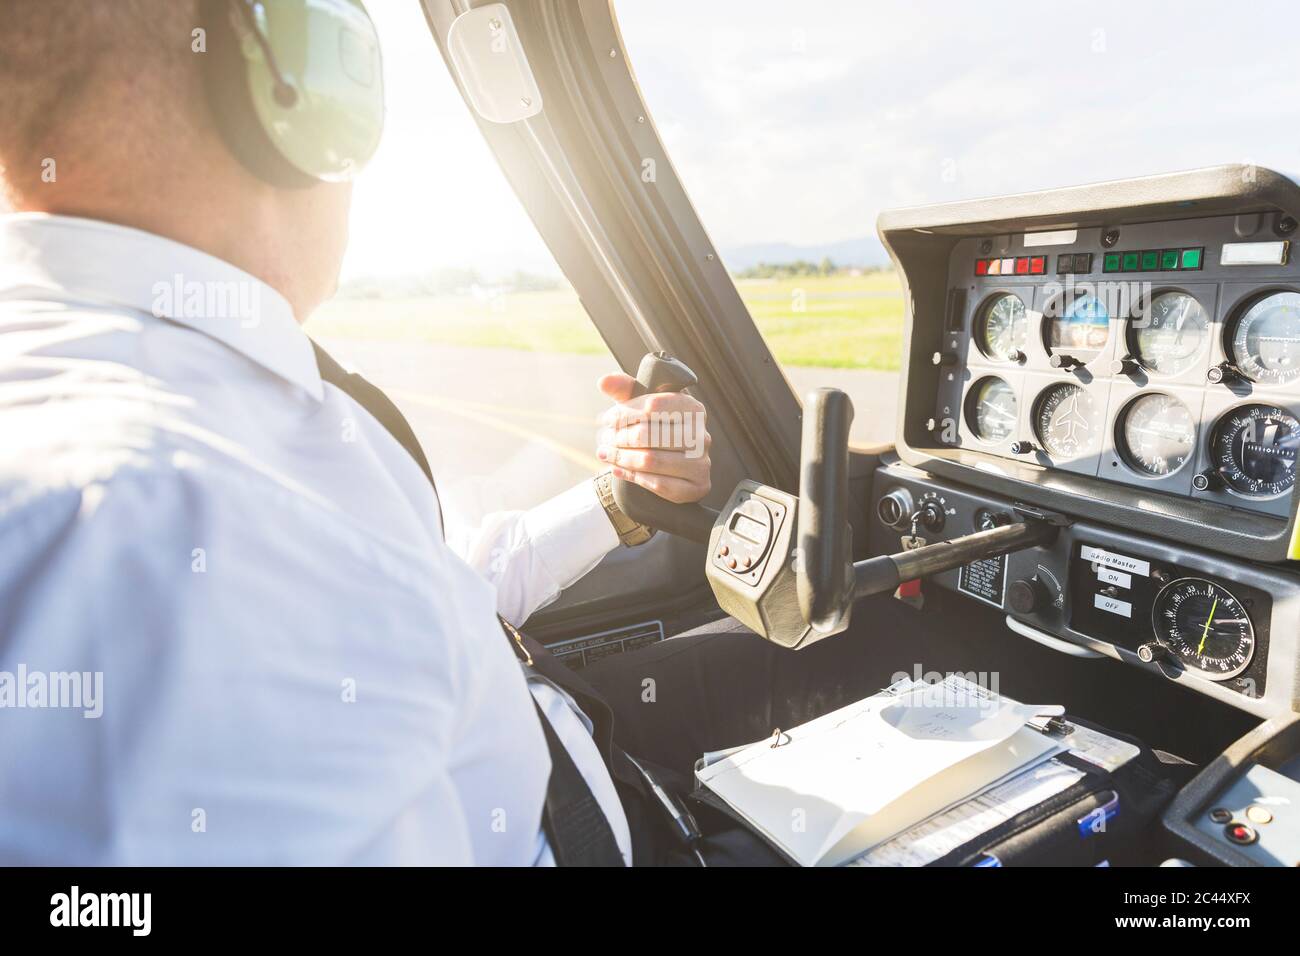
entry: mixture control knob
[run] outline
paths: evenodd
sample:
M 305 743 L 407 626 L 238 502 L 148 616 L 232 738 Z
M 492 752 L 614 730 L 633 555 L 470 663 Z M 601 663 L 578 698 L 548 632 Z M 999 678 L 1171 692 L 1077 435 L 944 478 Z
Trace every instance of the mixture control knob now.
M 1011 610 L 1018 614 L 1029 614 L 1033 613 L 1049 603 L 1050 596 L 1045 587 L 1037 577 L 1015 580 L 1008 589 L 1007 598 Z
M 1164 645 L 1157 642 L 1148 642 L 1140 646 L 1137 651 L 1137 655 L 1140 661 L 1144 663 L 1150 663 L 1168 658 L 1168 650 Z

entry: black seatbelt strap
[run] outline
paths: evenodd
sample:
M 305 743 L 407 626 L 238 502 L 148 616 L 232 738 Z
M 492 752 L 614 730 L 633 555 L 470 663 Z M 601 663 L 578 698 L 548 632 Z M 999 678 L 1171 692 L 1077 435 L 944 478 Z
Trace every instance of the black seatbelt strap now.
M 551 764 L 542 823 L 557 864 L 563 866 L 623 866 L 624 861 L 609 823 L 586 782 L 544 714 L 533 701 L 547 743 Z M 376 419 L 413 458 L 427 477 L 437 497 L 436 485 L 428 461 L 408 421 L 395 404 L 378 388 L 359 375 L 348 372 L 313 340 L 312 345 L 322 380 L 343 390 Z M 512 647 L 522 652 L 527 663 L 531 664 L 531 657 L 517 631 L 501 618 L 502 631 Z
M 552 765 L 545 801 L 542 824 L 558 866 L 581 866 L 622 867 L 624 860 L 606 816 L 545 714 L 534 701 L 540 723 L 546 739 Z
M 361 376 L 347 371 L 316 343 L 311 341 L 322 380 L 334 385 L 344 391 L 373 416 L 412 457 L 433 485 L 434 481 L 429 463 L 409 423 L 397 406 L 378 388 Z

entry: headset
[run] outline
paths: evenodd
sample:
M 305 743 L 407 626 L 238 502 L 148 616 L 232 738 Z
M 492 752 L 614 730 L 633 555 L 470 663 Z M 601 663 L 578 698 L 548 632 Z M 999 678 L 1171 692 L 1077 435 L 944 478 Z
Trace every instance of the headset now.
M 384 90 L 378 33 L 361 0 L 201 0 L 200 14 L 205 31 L 206 50 L 203 54 L 204 87 L 221 136 L 242 164 L 261 179 L 273 185 L 290 188 L 350 180 L 376 152 L 384 122 Z

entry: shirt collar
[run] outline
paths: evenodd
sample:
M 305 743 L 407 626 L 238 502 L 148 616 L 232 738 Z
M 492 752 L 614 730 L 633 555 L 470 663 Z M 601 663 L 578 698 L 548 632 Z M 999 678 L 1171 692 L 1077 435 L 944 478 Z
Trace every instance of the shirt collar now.
M 296 320 L 288 301 L 270 286 L 230 264 L 191 247 L 141 230 L 94 220 L 37 213 L 0 214 L 0 293 L 7 289 L 46 290 L 82 301 L 124 307 L 184 325 L 219 341 L 322 401 L 324 392 L 311 343 Z

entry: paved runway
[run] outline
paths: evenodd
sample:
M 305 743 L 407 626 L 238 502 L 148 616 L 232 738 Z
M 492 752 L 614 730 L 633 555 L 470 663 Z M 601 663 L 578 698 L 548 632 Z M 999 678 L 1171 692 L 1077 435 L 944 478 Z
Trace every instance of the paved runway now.
M 340 359 L 386 390 L 410 420 L 427 453 L 446 503 L 470 521 L 494 509 L 527 507 L 596 473 L 601 467 L 595 456 L 595 419 L 610 403 L 596 388 L 598 378 L 615 367 L 608 357 L 350 339 L 323 339 L 322 344 Z M 897 377 L 894 373 L 857 370 L 794 368 L 787 373 L 800 393 L 820 385 L 834 385 L 848 391 L 855 403 L 854 440 L 868 443 L 893 440 Z

